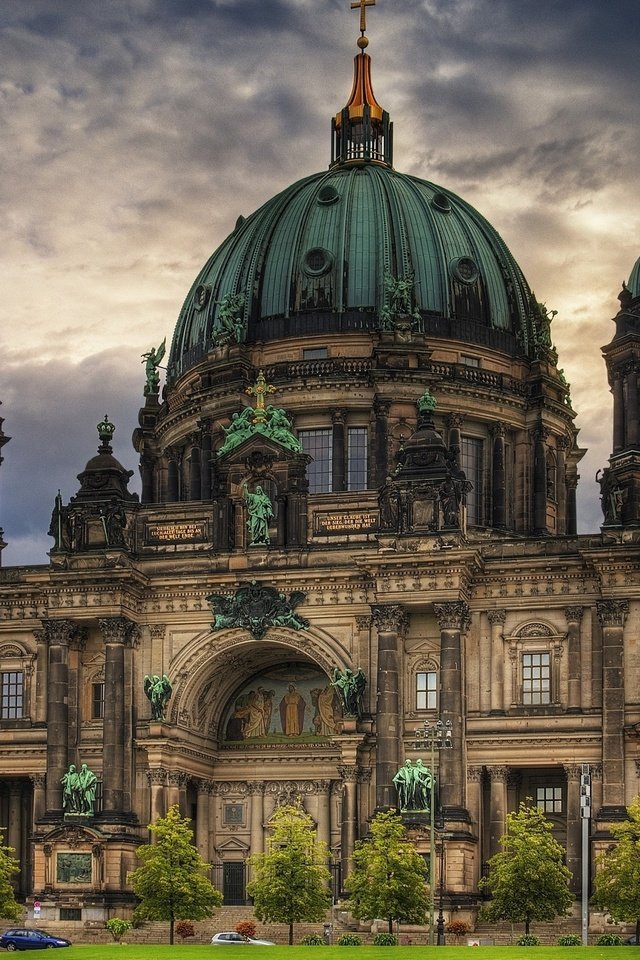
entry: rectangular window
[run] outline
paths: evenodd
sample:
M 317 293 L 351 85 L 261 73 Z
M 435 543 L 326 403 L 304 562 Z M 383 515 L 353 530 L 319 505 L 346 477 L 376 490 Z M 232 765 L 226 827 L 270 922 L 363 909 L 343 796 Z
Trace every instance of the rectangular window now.
M 418 672 L 416 675 L 416 709 L 421 710 L 436 709 L 437 705 L 437 672 Z
M 522 657 L 522 689 L 523 693 L 522 702 L 526 705 L 547 704 L 551 702 L 551 684 L 550 653 L 525 653 Z
M 348 428 L 348 464 L 347 487 L 348 491 L 366 490 L 367 486 L 368 442 L 368 433 L 367 428 Z
M 91 718 L 94 719 L 104 719 L 104 682 L 96 682 L 92 684 L 92 695 Z
M 562 801 L 562 786 L 548 786 L 546 787 L 540 787 L 536 788 L 536 806 L 548 813 L 562 813 L 563 808 Z
M 313 458 L 313 461 L 309 464 L 307 474 L 309 482 L 309 493 L 332 492 L 332 447 L 333 431 L 329 429 L 317 429 L 315 430 L 303 430 L 299 432 L 299 438 L 302 444 L 304 452 Z
M 303 348 L 302 355 L 303 360 L 307 360 L 324 359 L 328 357 L 328 351 L 326 347 L 320 347 L 316 348 Z
M 21 672 L 4 672 L 0 675 L 2 679 L 1 688 L 0 713 L 0 719 L 18 719 L 23 717 L 23 682 L 24 674 Z
M 78 921 L 82 919 L 82 912 L 81 908 L 70 908 L 60 907 L 60 921 Z
M 469 437 L 461 437 L 461 467 L 465 474 L 467 480 L 473 484 L 473 489 L 467 493 L 467 521 L 470 526 L 483 524 L 484 520 L 482 507 L 483 501 L 483 440 Z
M 480 366 L 480 361 L 478 357 L 471 356 L 467 355 L 460 355 L 460 362 L 465 365 L 470 367 L 479 368 Z

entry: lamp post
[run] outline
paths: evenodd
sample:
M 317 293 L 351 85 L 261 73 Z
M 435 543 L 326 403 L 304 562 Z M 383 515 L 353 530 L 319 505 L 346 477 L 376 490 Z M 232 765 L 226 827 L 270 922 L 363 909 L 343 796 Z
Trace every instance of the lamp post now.
M 444 886 L 444 833 L 440 837 L 439 860 L 439 910 L 436 923 L 437 935 L 437 946 L 445 945 L 444 922 L 443 908 Z
M 452 730 L 452 720 L 444 721 L 438 718 L 434 721 L 425 720 L 421 728 L 417 728 L 415 732 L 415 749 L 430 748 L 430 771 L 431 775 L 430 786 L 430 874 L 429 908 L 429 945 L 434 946 L 435 886 L 434 882 L 435 868 L 435 794 L 436 783 L 435 772 L 435 750 L 453 749 Z M 441 889 L 440 916 L 442 916 L 442 887 Z M 438 944 L 442 943 L 439 931 Z M 442 869 L 441 871 L 441 885 L 442 883 Z

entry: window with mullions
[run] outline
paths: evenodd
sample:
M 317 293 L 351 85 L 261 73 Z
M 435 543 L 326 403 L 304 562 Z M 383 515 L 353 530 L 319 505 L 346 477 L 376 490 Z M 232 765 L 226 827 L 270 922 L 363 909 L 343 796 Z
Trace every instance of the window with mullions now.
M 309 482 L 309 493 L 332 492 L 332 445 L 333 433 L 331 429 L 316 429 L 314 430 L 301 430 L 298 435 L 303 447 L 304 452 L 313 458 L 307 469 L 307 475 Z
M 2 672 L 1 677 L 0 712 L 0 719 L 19 719 L 23 717 L 24 673 L 20 672 Z
M 562 799 L 562 786 L 546 786 L 536 788 L 536 806 L 540 808 L 547 813 L 562 813 L 563 808 Z
M 467 493 L 467 521 L 469 525 L 479 525 L 484 522 L 483 509 L 483 452 L 484 444 L 482 439 L 461 437 L 461 467 L 465 474 L 467 480 L 473 484 L 473 489 Z
M 539 653 L 523 653 L 522 658 L 522 701 L 524 705 L 532 705 L 549 704 L 551 700 L 551 666 L 549 653 L 543 652 Z
M 366 428 L 356 427 L 348 429 L 348 464 L 347 487 L 349 491 L 365 490 L 367 486 L 368 442 L 368 433 Z
M 437 672 L 418 672 L 416 675 L 416 709 L 421 710 L 437 709 Z
M 92 687 L 91 718 L 94 719 L 104 719 L 104 682 L 93 682 Z

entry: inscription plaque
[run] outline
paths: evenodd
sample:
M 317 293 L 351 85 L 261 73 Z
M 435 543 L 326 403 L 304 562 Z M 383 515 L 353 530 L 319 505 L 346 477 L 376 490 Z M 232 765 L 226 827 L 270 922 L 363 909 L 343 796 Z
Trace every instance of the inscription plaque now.
M 340 513 L 321 513 L 315 515 L 315 533 L 321 535 L 365 533 L 371 532 L 377 529 L 379 525 L 379 519 L 377 511 L 352 511 Z
M 150 543 L 169 543 L 203 541 L 207 540 L 207 525 L 205 521 L 199 521 L 189 522 L 185 521 L 172 523 L 148 523 L 146 530 L 146 540 Z

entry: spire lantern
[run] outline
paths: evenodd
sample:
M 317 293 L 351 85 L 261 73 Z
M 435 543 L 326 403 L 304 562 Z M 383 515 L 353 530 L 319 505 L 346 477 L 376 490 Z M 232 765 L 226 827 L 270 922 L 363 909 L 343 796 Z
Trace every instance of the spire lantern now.
M 388 114 L 377 101 L 373 92 L 371 76 L 371 57 L 364 51 L 370 42 L 366 34 L 366 7 L 375 5 L 376 0 L 357 0 L 351 3 L 351 9 L 360 9 L 360 36 L 356 42 L 361 51 L 354 57 L 354 77 L 352 90 L 348 103 L 332 121 L 332 151 L 331 166 L 347 163 L 378 162 L 392 166 L 392 127 Z

